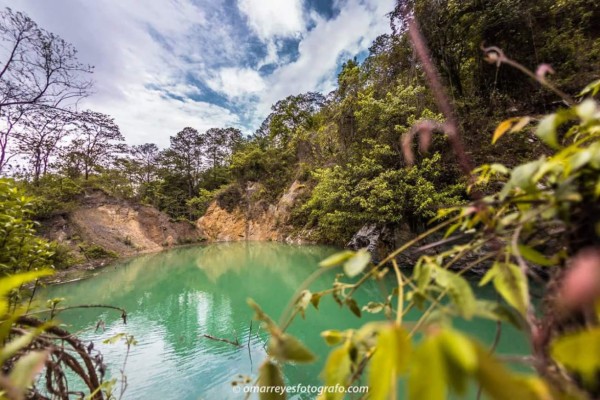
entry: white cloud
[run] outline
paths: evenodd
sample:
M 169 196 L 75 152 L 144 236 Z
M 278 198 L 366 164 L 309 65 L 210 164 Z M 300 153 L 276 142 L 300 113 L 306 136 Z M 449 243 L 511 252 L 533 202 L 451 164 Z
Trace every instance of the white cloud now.
M 218 54 L 224 59 L 235 58 L 243 50 L 229 37 L 230 32 L 221 23 L 223 19 L 209 6 L 199 8 L 190 0 L 146 0 L 142 7 L 139 3 L 102 0 L 92 2 L 74 1 L 41 2 L 34 0 L 23 1 L 21 8 L 26 12 L 41 26 L 72 42 L 79 51 L 79 59 L 95 66 L 94 81 L 94 94 L 80 103 L 79 108 L 89 108 L 112 115 L 129 143 L 135 144 L 152 141 L 162 146 L 168 146 L 170 136 L 187 126 L 192 126 L 200 130 L 212 127 L 235 125 L 239 124 L 239 117 L 223 107 L 189 98 L 202 93 L 199 88 L 187 82 L 186 78 L 190 71 L 206 68 L 203 63 L 204 55 L 214 56 Z M 205 46 L 216 38 L 225 44 L 217 46 Z M 203 34 L 205 30 L 210 30 L 211 36 Z
M 316 25 L 304 37 L 299 46 L 299 57 L 293 62 L 284 65 L 277 69 L 269 79 L 269 91 L 264 93 L 261 97 L 260 111 L 264 114 L 270 105 L 280 99 L 292 94 L 297 94 L 315 90 L 327 92 L 335 87 L 335 72 L 340 62 L 357 54 L 368 49 L 371 43 L 377 36 L 390 30 L 385 14 L 393 8 L 394 0 L 370 0 L 363 2 L 356 0 L 349 0 L 340 5 L 340 12 L 334 19 L 328 20 L 313 13 L 311 17 Z
M 218 72 L 217 76 L 207 81 L 208 86 L 212 89 L 225 95 L 231 98 L 236 98 L 251 94 L 257 93 L 265 89 L 265 84 L 262 78 L 258 72 L 252 69 L 244 68 L 223 68 Z
M 239 124 L 239 116 L 224 108 L 205 102 L 188 99 L 178 99 L 165 96 L 163 91 L 141 88 L 127 93 L 122 99 L 112 104 L 107 111 L 102 110 L 101 104 L 96 108 L 103 112 L 110 112 L 120 126 L 122 131 L 127 134 L 127 138 L 130 143 L 154 142 L 163 148 L 169 145 L 169 137 L 188 126 L 192 127 L 202 132 L 212 127 L 235 126 Z
M 249 25 L 261 39 L 266 40 L 276 37 L 283 37 L 296 36 L 303 32 L 305 28 L 305 22 L 303 16 L 303 7 L 302 0 L 238 0 L 238 8 L 246 17 Z
M 304 0 L 239 0 L 232 6 L 215 0 L 145 0 L 141 2 L 106 0 L 57 0 L 51 1 L 23 0 L 16 5 L 10 0 L 0 0 L 0 6 L 9 6 L 26 12 L 43 27 L 62 36 L 79 50 L 79 60 L 96 66 L 94 77 L 96 93 L 81 103 L 83 107 L 113 115 L 129 143 L 155 142 L 162 146 L 168 145 L 169 137 L 186 126 L 192 126 L 200 130 L 221 126 L 236 126 L 248 131 L 254 130 L 269 111 L 271 104 L 288 95 L 317 90 L 328 91 L 334 87 L 336 70 L 340 61 L 367 49 L 376 36 L 389 30 L 385 14 L 393 8 L 393 0 L 334 0 L 340 11 L 334 19 L 328 20 L 311 11 L 305 10 Z M 299 40 L 299 55 L 292 60 L 291 53 L 283 48 L 283 39 Z M 266 76 L 257 71 L 266 65 L 275 66 L 275 70 Z M 257 44 L 265 47 L 267 56 L 257 57 Z M 210 95 L 210 89 L 220 93 L 222 98 L 200 97 Z M 190 77 L 204 83 L 206 88 L 199 88 Z M 242 24 L 236 8 L 236 4 L 241 13 Z M 230 103 L 221 107 L 224 99 Z M 235 106 L 235 111 L 225 108 Z

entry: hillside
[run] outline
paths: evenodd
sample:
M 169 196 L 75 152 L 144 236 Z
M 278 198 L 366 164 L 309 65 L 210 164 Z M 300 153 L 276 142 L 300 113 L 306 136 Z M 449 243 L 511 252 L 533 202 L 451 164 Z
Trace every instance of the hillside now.
M 131 256 L 144 253 L 155 252 L 177 245 L 199 242 L 204 238 L 191 222 L 183 221 L 173 221 L 169 216 L 153 207 L 126 200 L 118 199 L 99 189 L 91 189 L 78 196 L 75 201 L 76 206 L 69 210 L 41 221 L 41 234 L 47 239 L 56 241 L 70 251 L 77 261 L 82 261 Z

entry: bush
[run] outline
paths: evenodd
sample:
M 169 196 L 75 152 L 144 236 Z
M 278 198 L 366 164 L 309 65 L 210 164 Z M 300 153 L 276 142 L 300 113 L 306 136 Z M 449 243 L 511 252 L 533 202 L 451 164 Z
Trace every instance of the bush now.
M 81 245 L 80 248 L 87 259 L 91 260 L 109 258 L 118 258 L 118 255 L 114 252 L 106 249 L 101 246 L 94 244 L 89 244 L 85 245 Z
M 0 275 L 4 275 L 44 268 L 52 266 L 53 247 L 49 242 L 36 236 L 35 224 L 31 219 L 35 209 L 36 199 L 25 195 L 24 191 L 11 180 L 0 178 L 0 239 Z
M 192 210 L 195 219 L 202 217 L 206 212 L 211 203 L 217 195 L 218 191 L 211 191 L 204 189 L 199 189 L 199 196 L 189 199 L 186 203 L 189 209 Z
M 370 153 L 365 155 L 358 161 L 346 165 L 316 170 L 313 177 L 318 182 L 310 198 L 302 208 L 303 212 L 308 212 L 310 223 L 318 228 L 324 240 L 336 243 L 345 243 L 363 224 L 374 223 L 386 225 L 406 223 L 415 229 L 436 215 L 437 208 L 447 206 L 458 205 L 465 201 L 465 185 L 452 180 L 448 181 L 443 177 L 445 173 L 439 152 L 425 159 L 418 165 L 400 169 L 388 169 L 380 162 L 381 158 L 388 157 L 392 152 L 388 145 L 374 145 Z
M 39 219 L 43 219 L 53 215 L 67 212 L 75 207 L 77 197 L 83 193 L 83 189 L 79 182 L 70 178 L 52 174 L 48 174 L 40 178 L 37 185 L 27 184 L 25 185 L 27 192 L 35 196 L 35 205 L 34 209 L 35 217 Z
M 238 207 L 244 207 L 246 203 L 246 199 L 245 194 L 242 188 L 237 184 L 230 184 L 223 189 L 219 191 L 216 197 L 217 204 L 222 208 L 226 210 L 231 213 Z
M 75 265 L 81 261 L 78 257 L 75 256 L 69 247 L 64 245 L 60 243 L 52 243 L 53 256 L 51 258 L 52 263 L 56 269 L 61 270 L 67 269 Z

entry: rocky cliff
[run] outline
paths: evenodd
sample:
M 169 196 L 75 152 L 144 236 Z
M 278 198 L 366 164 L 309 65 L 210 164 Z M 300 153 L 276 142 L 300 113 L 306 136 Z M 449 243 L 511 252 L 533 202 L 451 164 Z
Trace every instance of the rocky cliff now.
M 244 240 L 267 241 L 277 241 L 300 244 L 310 242 L 306 239 L 310 232 L 295 232 L 289 223 L 291 213 L 300 195 L 304 193 L 305 186 L 296 180 L 287 191 L 281 197 L 276 204 L 269 204 L 260 200 L 252 200 L 254 194 L 260 190 L 260 186 L 256 184 L 250 184 L 245 188 L 246 204 L 239 205 L 230 210 L 221 207 L 217 201 L 211 203 L 205 215 L 198 220 L 196 225 L 200 233 L 210 241 L 237 241 Z
M 152 207 L 114 198 L 99 190 L 93 190 L 81 195 L 77 202 L 78 206 L 73 210 L 63 214 L 54 216 L 46 221 L 42 221 L 42 233 L 46 238 L 57 241 L 83 257 L 89 258 L 86 254 L 86 249 L 94 248 L 98 254 L 103 251 L 107 254 L 121 257 L 150 252 L 155 252 L 174 245 L 198 242 L 204 238 L 192 223 L 186 222 L 173 221 L 165 214 Z

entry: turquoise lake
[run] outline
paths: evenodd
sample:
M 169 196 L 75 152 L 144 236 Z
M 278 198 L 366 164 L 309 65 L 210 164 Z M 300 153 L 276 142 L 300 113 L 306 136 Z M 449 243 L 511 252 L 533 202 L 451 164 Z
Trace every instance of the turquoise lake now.
M 266 355 L 267 334 L 254 321 L 249 335 L 253 312 L 247 305 L 246 300 L 251 297 L 276 320 L 297 288 L 317 267 L 319 261 L 337 251 L 333 248 L 320 246 L 294 246 L 274 243 L 240 242 L 181 248 L 122 261 L 101 270 L 93 277 L 80 281 L 49 287 L 42 292 L 41 297 L 46 299 L 64 297 L 64 305 L 85 304 L 107 304 L 125 308 L 128 313 L 128 320 L 125 326 L 118 311 L 101 309 L 78 309 L 61 313 L 59 319 L 71 332 L 78 332 L 87 341 L 93 341 L 104 357 L 111 376 L 118 376 L 125 354 L 125 343 L 102 344 L 102 340 L 122 332 L 134 335 L 138 342 L 131 350 L 126 368 L 128 384 L 124 399 L 172 399 L 177 400 L 242 399 L 245 395 L 233 393 L 231 382 L 241 375 L 256 376 L 258 367 Z M 360 320 L 346 308 L 341 309 L 329 296 L 322 300 L 319 310 L 309 309 L 305 321 L 298 317 L 288 330 L 321 356 L 315 364 L 286 366 L 285 377 L 288 384 L 320 385 L 319 376 L 328 348 L 319 334 L 322 330 L 358 327 L 368 320 L 382 319 L 382 315 L 365 315 Z M 497 352 L 508 354 L 528 354 L 528 346 L 523 337 L 510 327 L 504 326 Z M 496 332 L 495 322 L 475 320 L 468 323 L 457 321 L 456 326 L 463 328 L 487 345 L 492 342 Z M 381 300 L 380 287 L 374 283 L 370 283 L 354 297 L 361 306 L 372 300 Z M 331 270 L 310 287 L 313 292 L 331 287 L 336 271 Z M 241 343 L 243 347 L 205 338 L 204 334 Z M 494 293 L 483 287 L 478 294 L 491 297 Z M 419 316 L 419 311 L 413 311 L 406 318 L 416 320 Z M 94 330 L 99 320 L 104 321 L 105 329 Z M 315 397 L 296 395 L 296 399 L 311 399 Z

